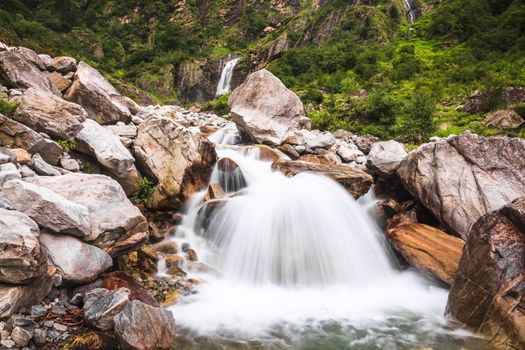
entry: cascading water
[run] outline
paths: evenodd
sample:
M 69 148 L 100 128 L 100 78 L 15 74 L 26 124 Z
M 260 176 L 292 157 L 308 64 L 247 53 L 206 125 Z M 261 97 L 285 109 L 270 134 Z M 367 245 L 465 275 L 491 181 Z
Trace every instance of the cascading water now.
M 219 82 L 217 87 L 216 96 L 218 96 L 226 94 L 230 92 L 230 86 L 233 75 L 233 71 L 236 65 L 240 58 L 236 58 L 226 63 L 225 67 L 223 68 Z
M 219 162 L 211 178 L 211 183 L 221 181 L 221 162 L 225 159 L 237 165 L 243 177 L 242 189 L 237 188 L 209 218 L 202 215 L 204 192 L 196 194 L 189 206 L 189 211 L 175 239 L 189 242 L 198 251 L 202 261 L 218 270 L 222 276 L 197 275 L 203 282 L 196 295 L 187 297 L 171 308 L 181 331 L 180 348 L 204 347 L 217 348 L 363 349 L 408 349 L 431 346 L 435 349 L 460 349 L 480 349 L 463 344 L 466 333 L 449 329 L 443 316 L 447 295 L 446 291 L 413 273 L 397 271 L 391 261 L 382 235 L 365 209 L 374 201 L 369 195 L 358 204 L 340 185 L 325 177 L 308 174 L 300 174 L 292 178 L 271 171 L 270 163 L 261 160 L 256 146 L 230 146 L 238 140 L 237 132 L 230 128 L 221 131 L 211 137 L 218 145 Z
M 407 9 L 408 15 L 408 19 L 410 24 L 414 24 L 415 20 L 416 20 L 415 11 L 412 5 L 412 1 L 414 0 L 405 0 L 405 2 Z

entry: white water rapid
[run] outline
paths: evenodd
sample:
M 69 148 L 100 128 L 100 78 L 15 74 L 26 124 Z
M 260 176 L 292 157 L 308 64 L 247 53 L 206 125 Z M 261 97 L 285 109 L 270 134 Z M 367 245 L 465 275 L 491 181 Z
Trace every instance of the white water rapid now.
M 226 94 L 230 92 L 230 86 L 233 74 L 233 71 L 236 65 L 239 60 L 239 58 L 235 58 L 235 59 L 228 61 L 224 67 L 221 73 L 221 76 L 219 82 L 217 86 L 216 96 L 218 96 Z
M 233 173 L 232 188 L 247 186 L 231 196 L 224 204 L 214 211 L 212 219 L 203 217 L 201 208 L 204 192 L 196 194 L 189 205 L 188 213 L 174 239 L 180 243 L 189 242 L 198 253 L 200 260 L 216 269 L 221 275 L 195 275 L 203 282 L 198 288 L 198 293 L 184 298 L 172 308 L 181 335 L 181 348 L 224 349 L 411 349 L 429 347 L 436 349 L 460 349 L 479 349 L 462 344 L 465 334 L 449 328 L 443 316 L 448 292 L 410 271 L 400 273 L 390 260 L 384 237 L 367 211 L 374 201 L 373 195 L 369 194 L 358 202 L 349 195 L 344 188 L 330 179 L 318 175 L 303 174 L 290 178 L 271 171 L 270 162 L 261 161 L 257 146 L 231 146 L 239 140 L 235 128 L 226 128 L 209 138 L 218 144 L 218 157 L 233 159 L 242 175 Z M 227 177 L 219 162 L 210 182 L 225 182 Z

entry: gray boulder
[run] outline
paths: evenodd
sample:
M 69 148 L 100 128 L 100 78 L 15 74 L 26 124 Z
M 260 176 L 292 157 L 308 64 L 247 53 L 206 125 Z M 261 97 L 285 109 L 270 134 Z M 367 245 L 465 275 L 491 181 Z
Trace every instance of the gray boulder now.
M 72 237 L 43 233 L 40 238 L 41 244 L 47 249 L 49 259 L 62 277 L 64 282 L 79 284 L 85 284 L 93 281 L 102 273 L 112 266 L 112 260 L 110 256 L 102 250 L 94 246 L 82 242 L 76 238 Z
M 406 160 L 402 163 L 397 172 L 405 188 L 413 195 L 443 223 L 466 240 L 471 225 L 483 215 L 500 207 L 525 194 L 525 140 L 517 138 L 500 137 L 488 138 L 468 133 L 463 134 L 423 145 L 409 154 Z
M 17 210 L 27 215 L 37 222 L 40 226 L 51 230 L 58 233 L 68 234 L 79 237 L 84 237 L 90 235 L 89 211 L 85 206 L 72 202 L 56 193 L 46 188 L 20 180 L 13 180 L 4 184 L 2 189 L 3 197 Z
M 130 290 L 126 288 L 119 288 L 119 289 L 102 294 L 95 290 L 97 298 L 85 304 L 83 309 L 84 311 L 85 318 L 88 324 L 100 330 L 112 330 L 114 326 L 114 317 L 122 311 L 130 301 L 129 298 Z M 90 293 L 86 293 L 86 299 L 90 300 Z
M 0 318 L 7 318 L 19 311 L 22 308 L 28 308 L 33 305 L 41 303 L 44 298 L 49 294 L 53 286 L 51 276 L 46 273 L 30 284 L 20 285 L 0 284 Z
M 83 128 L 76 137 L 77 145 L 77 150 L 93 157 L 106 169 L 108 173 L 120 183 L 128 195 L 136 193 L 140 190 L 139 181 L 139 174 L 135 166 L 135 159 L 122 143 L 118 137 L 95 121 L 88 119 L 83 124 Z
M 62 174 L 43 159 L 40 155 L 41 154 L 35 153 L 32 158 L 33 164 L 33 168 L 38 175 L 47 176 L 58 176 Z
M 46 271 L 46 253 L 39 241 L 39 232 L 38 225 L 26 215 L 17 211 L 0 209 L 0 282 L 17 284 L 22 283 L 27 283 L 43 275 Z
M 172 313 L 166 309 L 153 307 L 136 300 L 128 303 L 122 312 L 115 316 L 114 321 L 114 331 L 123 349 L 150 350 L 168 350 L 173 348 L 173 343 L 175 338 L 176 328 L 175 320 Z
M 43 177 L 27 178 L 30 182 L 49 189 L 75 203 L 88 207 L 91 230 L 91 235 L 83 239 L 103 249 L 108 249 L 120 242 L 128 241 L 139 245 L 141 241 L 133 241 L 128 239 L 138 234 L 148 236 L 148 226 L 146 220 L 138 208 L 133 205 L 127 197 L 121 186 L 114 180 L 107 176 L 81 173 L 71 173 L 66 175 L 51 177 Z
M 44 137 L 30 128 L 16 121 L 6 117 L 0 114 L 0 145 L 7 146 L 13 148 L 21 148 L 32 154 L 39 153 L 44 160 L 54 165 L 58 163 L 63 154 L 63 149 L 56 143 Z
M 87 112 L 80 106 L 74 103 L 69 102 L 44 91 L 31 88 L 25 92 L 13 117 L 16 120 L 30 127 L 34 130 L 39 132 L 43 132 L 57 139 L 66 139 L 71 140 L 83 128 L 82 123 L 87 117 Z
M 393 140 L 388 141 L 376 142 L 372 146 L 368 156 L 367 166 L 373 171 L 377 173 L 378 175 L 386 177 L 393 175 L 403 160 L 408 156 L 402 144 Z
M 15 164 L 11 163 L 7 163 L 3 164 L 0 164 L 0 188 L 7 182 L 14 179 L 19 179 L 21 178 L 21 174 Z
M 8 87 L 22 89 L 34 88 L 48 92 L 57 96 L 61 95 L 59 91 L 53 86 L 47 76 L 42 72 L 20 52 L 12 51 L 4 51 L 0 53 L 0 81 L 4 82 Z
M 60 56 L 53 58 L 48 67 L 49 71 L 56 72 L 58 72 L 62 74 L 67 74 L 67 73 L 76 71 L 77 67 L 77 62 L 75 58 L 64 56 Z
M 251 137 L 254 142 L 275 145 L 281 145 L 287 132 L 304 129 L 309 129 L 311 124 L 307 117 L 303 104 L 297 95 L 291 91 L 276 77 L 268 71 L 263 69 L 249 75 L 243 84 L 236 88 L 228 100 L 233 120 L 241 131 Z
M 486 126 L 500 128 L 498 129 L 510 130 L 519 128 L 525 121 L 518 113 L 513 110 L 501 110 L 490 114 L 485 117 L 484 122 Z
M 113 124 L 119 121 L 129 122 L 131 119 L 131 114 L 118 91 L 103 77 L 101 73 L 84 62 L 80 62 L 74 77 L 73 83 L 64 96 L 65 99 L 82 105 L 88 112 L 90 118 L 102 124 Z

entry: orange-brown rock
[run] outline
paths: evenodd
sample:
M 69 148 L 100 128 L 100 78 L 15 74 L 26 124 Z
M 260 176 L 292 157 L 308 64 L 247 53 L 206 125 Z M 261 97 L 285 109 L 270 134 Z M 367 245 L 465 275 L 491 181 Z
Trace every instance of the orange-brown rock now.
M 464 241 L 458 238 L 451 236 L 440 230 L 430 226 L 422 224 L 409 224 L 399 226 L 388 232 L 388 238 L 398 252 L 415 268 L 429 277 L 440 280 L 450 285 L 459 263 L 464 245 Z
M 130 292 L 129 296 L 129 300 L 137 300 L 141 301 L 146 304 L 156 307 L 159 307 L 158 303 L 148 290 L 142 287 L 129 273 L 122 271 L 116 271 L 104 275 L 103 282 L 103 288 L 111 290 L 116 290 L 122 287 L 128 288 Z
M 338 165 L 342 164 L 341 160 L 337 155 L 329 153 L 328 153 L 324 155 L 319 155 L 309 154 L 301 156 L 298 160 L 317 164 L 334 165 Z

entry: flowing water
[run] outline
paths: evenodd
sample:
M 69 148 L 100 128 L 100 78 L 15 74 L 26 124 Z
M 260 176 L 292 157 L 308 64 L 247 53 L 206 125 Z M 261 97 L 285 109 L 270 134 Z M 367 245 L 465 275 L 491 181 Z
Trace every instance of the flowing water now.
M 443 316 L 448 291 L 410 271 L 400 272 L 390 258 L 383 234 L 367 209 L 373 207 L 374 199 L 371 193 L 357 202 L 337 183 L 322 176 L 303 174 L 290 178 L 271 171 L 270 163 L 261 160 L 257 147 L 232 146 L 239 138 L 235 131 L 229 127 L 210 137 L 218 145 L 219 158 L 228 158 L 238 164 L 238 169 L 216 167 L 210 182 L 230 182 L 229 199 L 212 212 L 212 216 L 203 216 L 202 203 L 204 192 L 196 194 L 189 205 L 188 213 L 174 240 L 188 242 L 198 251 L 200 260 L 219 271 L 220 275 L 196 275 L 202 282 L 196 294 L 186 297 L 171 308 L 177 321 L 179 336 L 177 349 L 407 349 L 486 349 L 470 333 L 452 328 Z
M 408 19 L 410 24 L 414 24 L 415 20 L 416 20 L 415 11 L 412 5 L 412 1 L 414 0 L 405 0 L 405 4 L 407 8 L 408 15 Z
M 230 92 L 230 86 L 233 74 L 233 71 L 236 65 L 240 58 L 236 58 L 226 63 L 225 67 L 223 68 L 219 82 L 217 87 L 216 96 L 218 96 L 226 94 Z

